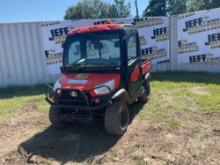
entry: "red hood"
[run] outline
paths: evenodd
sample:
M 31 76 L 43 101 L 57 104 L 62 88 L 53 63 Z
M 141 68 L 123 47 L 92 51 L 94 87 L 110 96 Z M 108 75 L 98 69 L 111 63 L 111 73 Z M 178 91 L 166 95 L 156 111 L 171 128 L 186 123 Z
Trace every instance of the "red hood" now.
M 62 75 L 60 78 L 60 82 L 63 89 L 74 89 L 89 90 L 93 88 L 98 85 L 101 85 L 111 80 L 114 80 L 115 82 L 114 89 L 118 87 L 119 87 L 120 83 L 120 74 L 65 74 L 67 75 Z

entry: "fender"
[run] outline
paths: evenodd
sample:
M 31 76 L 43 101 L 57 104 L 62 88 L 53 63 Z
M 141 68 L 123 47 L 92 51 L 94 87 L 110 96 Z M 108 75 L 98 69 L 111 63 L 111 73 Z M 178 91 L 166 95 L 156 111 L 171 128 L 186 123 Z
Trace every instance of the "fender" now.
M 123 88 L 121 89 L 112 96 L 112 100 L 120 99 L 124 101 L 128 104 L 131 104 L 132 102 L 127 91 Z
M 150 76 L 150 73 L 147 73 L 144 77 L 145 80 L 149 80 Z

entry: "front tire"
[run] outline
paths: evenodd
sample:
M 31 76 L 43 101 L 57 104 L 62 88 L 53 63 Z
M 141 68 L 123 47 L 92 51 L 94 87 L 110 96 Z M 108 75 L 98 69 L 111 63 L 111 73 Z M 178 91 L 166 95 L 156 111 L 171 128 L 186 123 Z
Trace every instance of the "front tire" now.
M 115 101 L 117 102 L 113 102 L 113 104 L 108 107 L 105 112 L 104 121 L 105 128 L 108 133 L 112 135 L 120 136 L 124 134 L 126 131 L 130 121 L 130 116 L 128 107 L 125 102 L 119 101 Z
M 53 107 L 55 106 L 51 106 L 49 112 L 49 119 L 51 123 L 52 126 L 56 128 L 62 128 L 64 126 L 64 122 L 61 120 L 61 116 L 62 114 L 60 109 L 58 108 Z

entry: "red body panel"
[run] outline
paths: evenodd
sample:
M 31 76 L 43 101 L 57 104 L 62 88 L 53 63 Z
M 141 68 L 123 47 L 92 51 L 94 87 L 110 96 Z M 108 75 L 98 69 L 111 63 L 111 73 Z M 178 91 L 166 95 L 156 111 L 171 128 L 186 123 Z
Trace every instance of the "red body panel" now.
M 147 61 L 141 65 L 142 71 L 142 75 L 144 75 L 149 72 L 150 72 L 152 62 L 151 64 L 151 60 L 150 60 L 148 61 Z
M 137 65 L 133 71 L 132 71 L 130 79 L 132 82 L 137 81 L 140 76 L 140 69 L 138 65 Z
M 68 74 L 62 75 L 60 78 L 60 82 L 63 90 L 64 89 L 78 89 L 88 91 L 94 88 L 95 86 L 104 84 L 105 83 L 111 80 L 114 80 L 115 82 L 114 89 L 118 88 L 120 84 L 120 74 L 114 73 L 116 74 L 97 74 L 91 73 L 93 74 Z
M 107 30 L 119 30 L 121 29 L 121 25 L 119 24 L 102 24 L 100 25 L 96 25 L 83 27 L 76 29 L 71 30 L 68 34 L 69 35 L 82 34 L 82 33 L 97 32 Z

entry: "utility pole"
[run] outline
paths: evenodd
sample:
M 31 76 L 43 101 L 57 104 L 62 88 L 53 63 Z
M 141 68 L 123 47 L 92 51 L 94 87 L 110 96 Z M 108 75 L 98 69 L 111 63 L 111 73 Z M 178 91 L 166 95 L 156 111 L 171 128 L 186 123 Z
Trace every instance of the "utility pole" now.
M 136 17 L 138 18 L 139 17 L 138 4 L 137 0 L 135 0 L 135 4 L 136 12 Z

